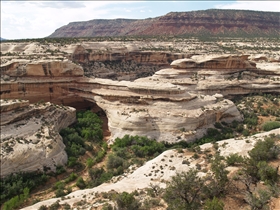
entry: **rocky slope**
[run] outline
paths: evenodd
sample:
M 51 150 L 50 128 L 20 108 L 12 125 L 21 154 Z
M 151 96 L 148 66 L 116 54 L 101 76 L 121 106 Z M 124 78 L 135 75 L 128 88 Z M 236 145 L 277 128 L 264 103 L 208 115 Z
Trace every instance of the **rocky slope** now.
M 76 113 L 74 108 L 63 106 L 59 106 L 49 103 L 29 104 L 29 101 L 19 100 L 1 100 L 1 176 L 5 176 L 12 173 L 19 172 L 48 171 L 55 171 L 57 166 L 66 164 L 67 160 L 67 155 L 64 149 L 65 147 L 61 137 L 58 132 L 71 124 L 76 120 Z
M 60 198 L 53 198 L 40 202 L 28 207 L 22 209 L 27 210 L 34 210 L 43 205 L 49 206 L 58 201 L 61 205 L 67 203 L 73 208 L 90 209 L 94 208 L 99 209 L 107 202 L 115 205 L 112 199 L 102 197 L 102 193 L 107 192 L 127 192 L 131 193 L 136 191 L 140 194 L 138 198 L 142 201 L 146 200 L 143 191 L 150 189 L 152 185 L 160 187 L 164 189 L 166 187 L 166 183 L 178 172 L 187 171 L 191 169 L 199 169 L 199 176 L 204 176 L 209 170 L 209 163 L 204 156 L 200 154 L 200 158 L 194 158 L 193 153 L 186 150 L 179 152 L 176 150 L 167 150 L 155 158 L 147 162 L 142 166 L 134 170 L 131 166 L 128 171 L 124 174 L 114 178 L 108 182 L 93 188 L 82 190 L 78 190 L 69 194 L 62 199 Z M 280 129 L 276 129 L 269 132 L 264 133 L 241 139 L 229 139 L 217 142 L 217 146 L 221 156 L 225 157 L 231 154 L 236 153 L 243 156 L 247 156 L 248 152 L 253 148 L 255 143 L 259 140 L 263 140 L 267 136 L 271 134 L 279 135 Z M 208 143 L 200 146 L 202 153 L 207 150 L 210 151 L 214 148 L 212 143 Z M 231 173 L 238 170 L 238 167 L 234 166 L 229 166 L 225 169 Z M 244 210 L 250 208 L 244 202 L 236 208 Z M 276 210 L 279 206 L 279 197 L 270 204 L 276 206 Z M 162 202 L 160 206 L 156 209 L 167 209 Z M 234 206 L 227 205 L 224 209 L 232 209 Z
M 242 10 L 226 10 L 210 9 L 210 10 L 186 12 L 172 12 L 160 17 L 139 20 L 125 19 L 118 19 L 110 20 L 100 19 L 81 22 L 73 22 L 58 29 L 48 37 L 86 37 L 109 36 L 129 36 L 164 35 L 204 35 L 208 34 L 217 35 L 242 36 L 247 35 L 253 36 L 260 35 L 260 36 L 269 35 L 279 36 L 280 32 L 279 17 L 279 12 L 273 12 L 246 11 Z

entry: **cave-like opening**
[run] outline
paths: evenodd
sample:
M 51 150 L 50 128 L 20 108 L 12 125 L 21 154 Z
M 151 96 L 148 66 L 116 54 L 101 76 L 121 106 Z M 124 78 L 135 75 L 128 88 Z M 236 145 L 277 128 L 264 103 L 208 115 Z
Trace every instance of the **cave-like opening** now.
M 110 138 L 111 134 L 111 133 L 108 126 L 108 119 L 106 114 L 104 110 L 100 108 L 97 104 L 93 102 L 89 102 L 91 106 L 90 105 L 90 110 L 94 113 L 96 113 L 102 121 L 103 122 L 102 124 L 103 136 L 103 140 L 107 140 L 106 141 Z
M 104 110 L 95 103 L 92 101 L 87 100 L 83 98 L 77 97 L 75 97 L 75 100 L 71 99 L 64 99 L 62 102 L 63 105 L 70 106 L 76 108 L 77 111 L 82 110 L 91 110 L 92 112 L 97 114 L 102 121 L 103 139 L 107 141 L 110 138 L 111 134 L 111 133 L 108 126 L 108 119 L 106 114 Z

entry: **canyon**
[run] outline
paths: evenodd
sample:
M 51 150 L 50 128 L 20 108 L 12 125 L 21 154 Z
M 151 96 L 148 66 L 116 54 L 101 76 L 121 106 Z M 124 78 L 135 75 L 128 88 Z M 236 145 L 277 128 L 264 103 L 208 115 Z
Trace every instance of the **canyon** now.
M 273 41 L 265 40 L 262 43 L 265 50 L 261 51 L 255 50 L 254 41 L 248 42 L 227 40 L 211 43 L 204 43 L 194 39 L 187 42 L 153 41 L 111 41 L 99 42 L 86 40 L 71 44 L 30 42 L 1 42 L 1 49 L 1 151 L 1 176 L 20 171 L 55 171 L 56 166 L 63 165 L 68 161 L 59 131 L 75 122 L 75 110 L 90 109 L 96 112 L 101 111 L 106 115 L 109 130 L 108 143 L 112 144 L 117 137 L 122 137 L 126 134 L 144 136 L 161 141 L 173 143 L 181 141 L 193 142 L 204 135 L 208 128 L 213 128 L 214 123 L 219 122 L 229 123 L 233 121 L 241 122 L 243 117 L 231 99 L 235 97 L 258 93 L 269 93 L 280 94 L 280 52 Z M 162 154 L 155 159 L 127 175 L 127 178 L 121 177 L 119 182 L 105 184 L 97 188 L 73 192 L 66 201 L 72 205 L 84 196 L 89 200 L 94 200 L 93 193 L 113 189 L 119 192 L 126 190 L 130 192 L 148 187 L 152 180 L 145 175 L 166 156 L 174 156 L 173 162 L 177 170 L 165 168 L 163 177 L 154 177 L 167 181 L 179 168 L 187 170 L 188 166 L 181 164 L 184 159 L 190 158 L 187 153 L 182 156 L 173 149 Z M 228 140 L 228 148 L 220 151 L 226 156 L 227 149 L 246 155 L 259 136 L 246 138 L 238 141 L 238 145 L 243 148 L 234 149 L 230 146 L 237 144 L 235 139 Z M 50 199 L 25 209 L 36 209 L 43 204 L 50 205 L 58 199 Z M 232 46 L 236 46 L 234 52 L 228 52 Z M 280 131 L 278 129 L 271 132 L 277 135 Z M 199 160 L 192 160 L 191 164 L 195 165 Z M 160 185 L 165 186 L 163 180 Z M 128 188 L 123 187 L 129 183 Z M 247 50 L 244 46 L 250 46 Z M 260 136 L 270 135 L 267 133 Z M 250 144 L 245 141 L 250 140 Z

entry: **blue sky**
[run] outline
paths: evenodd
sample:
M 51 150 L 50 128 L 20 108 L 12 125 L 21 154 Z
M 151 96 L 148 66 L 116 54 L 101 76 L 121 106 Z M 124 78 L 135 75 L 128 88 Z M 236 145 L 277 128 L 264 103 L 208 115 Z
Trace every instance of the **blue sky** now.
M 47 36 L 54 32 L 58 28 L 71 22 L 80 21 L 85 21 L 93 19 L 110 19 L 119 18 L 142 19 L 164 15 L 170 12 L 175 12 L 201 10 L 216 8 L 221 9 L 238 9 L 266 11 L 280 12 L 280 1 L 21 1 L 15 1 L 1 0 L 1 37 L 9 39 L 36 38 L 42 38 Z

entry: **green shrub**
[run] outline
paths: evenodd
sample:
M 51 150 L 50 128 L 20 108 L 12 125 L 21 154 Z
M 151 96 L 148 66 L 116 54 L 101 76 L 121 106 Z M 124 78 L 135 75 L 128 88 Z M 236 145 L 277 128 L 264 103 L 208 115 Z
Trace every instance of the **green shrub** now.
M 230 154 L 230 155 L 225 158 L 227 159 L 225 159 L 228 166 L 232 166 L 236 164 L 237 163 L 242 163 L 243 161 L 243 157 L 239 155 L 236 153 L 232 154 Z
M 41 205 L 43 206 L 40 206 L 38 210 L 48 210 L 48 207 L 45 205 Z
M 218 198 L 214 197 L 212 200 L 208 199 L 206 201 L 204 206 L 204 210 L 223 210 L 224 205 L 223 202 L 221 202 Z
M 124 160 L 124 159 L 115 155 L 112 154 L 108 156 L 107 167 L 109 169 L 114 169 L 120 167 L 118 166 L 123 166 Z
M 69 176 L 65 181 L 65 183 L 69 183 L 75 180 L 78 176 L 76 173 L 72 172 Z
M 115 199 L 114 200 L 116 201 L 118 208 L 118 209 L 127 210 L 135 210 L 139 209 L 140 205 L 140 202 L 135 199 L 132 193 L 130 194 L 126 192 L 123 192 L 123 193 L 116 195 Z
M 49 210 L 56 210 L 60 208 L 60 206 L 59 201 L 56 201 L 56 202 L 52 204 L 49 206 Z
M 82 177 L 79 177 L 77 180 L 76 184 L 78 188 L 79 187 L 80 189 L 84 189 L 86 186 L 86 184 Z
M 0 204 L 2 204 L 6 201 L 16 196 L 19 196 L 20 194 L 24 194 L 24 189 L 27 188 L 30 190 L 34 189 L 37 186 L 39 186 L 43 184 L 47 181 L 49 176 L 45 174 L 34 172 L 30 173 L 22 173 L 12 174 L 3 178 L 1 178 L 0 183 L 1 194 L 0 195 L 1 200 Z
M 267 161 L 272 160 L 276 158 L 280 152 L 279 145 L 278 147 L 275 143 L 275 140 L 271 138 L 265 138 L 265 140 L 256 142 L 256 143 L 253 149 L 250 151 L 248 153 L 251 159 L 256 162 L 263 161 Z
M 270 122 L 266 122 L 262 127 L 264 131 L 268 131 L 278 128 L 280 128 L 280 122 L 276 121 L 272 121 Z
M 92 158 L 88 158 L 86 164 L 88 168 L 91 168 L 94 164 L 94 160 Z
M 56 198 L 57 197 L 61 197 L 66 195 L 66 192 L 65 194 L 64 189 L 60 188 L 56 190 L 55 193 Z
M 20 206 L 29 196 L 29 190 L 28 188 L 24 188 L 23 190 L 23 194 L 18 195 L 12 198 L 6 202 L 5 202 L 3 206 L 3 210 L 11 210 L 16 208 Z
M 242 131 L 242 135 L 247 136 L 251 135 L 250 134 L 249 130 L 245 129 Z

